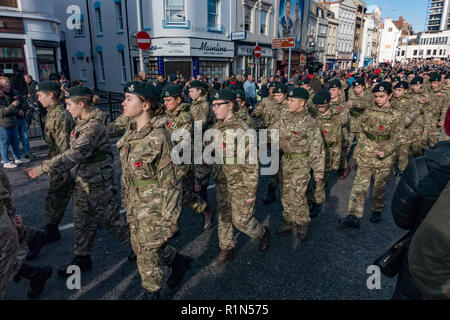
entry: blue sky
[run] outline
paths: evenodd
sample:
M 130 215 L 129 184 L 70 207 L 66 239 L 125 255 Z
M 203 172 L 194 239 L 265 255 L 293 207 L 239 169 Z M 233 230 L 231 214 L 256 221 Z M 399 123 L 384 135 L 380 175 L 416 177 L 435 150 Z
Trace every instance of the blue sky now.
M 427 11 L 428 0 L 364 0 L 368 8 L 372 5 L 378 5 L 381 9 L 382 18 L 390 17 L 394 19 L 392 20 L 397 20 L 399 16 L 403 16 L 404 20 L 411 24 L 412 24 L 414 32 L 424 31 L 425 29 L 426 9 Z

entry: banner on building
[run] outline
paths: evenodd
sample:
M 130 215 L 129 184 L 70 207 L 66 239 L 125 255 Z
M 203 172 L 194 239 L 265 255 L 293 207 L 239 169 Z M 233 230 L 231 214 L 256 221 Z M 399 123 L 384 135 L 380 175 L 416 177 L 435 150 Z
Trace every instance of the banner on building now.
M 278 28 L 278 38 L 283 38 L 294 37 L 296 41 L 296 45 L 294 49 L 299 51 L 300 45 L 301 34 L 302 24 L 302 20 L 304 8 L 304 0 L 280 0 L 280 4 Z

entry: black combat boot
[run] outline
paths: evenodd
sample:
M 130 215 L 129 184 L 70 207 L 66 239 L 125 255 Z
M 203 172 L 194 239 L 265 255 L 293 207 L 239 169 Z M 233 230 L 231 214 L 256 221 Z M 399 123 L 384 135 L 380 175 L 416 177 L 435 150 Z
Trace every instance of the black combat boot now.
M 206 184 L 205 186 L 201 186 L 201 190 L 199 194 L 202 199 L 206 202 L 207 202 L 208 195 L 207 190 L 208 186 Z
M 90 256 L 91 255 L 82 256 L 76 255 L 75 257 L 70 264 L 59 267 L 57 271 L 59 275 L 64 277 L 68 277 L 71 275 L 67 273 L 67 268 L 72 265 L 77 265 L 80 269 L 81 273 L 89 270 L 92 269 L 92 262 Z
M 137 261 L 137 257 L 133 250 L 129 253 L 128 258 L 128 260 L 131 262 Z
M 175 260 L 168 266 L 171 268 L 172 272 L 167 281 L 167 285 L 172 289 L 176 287 L 181 281 L 186 272 L 191 268 L 192 258 L 182 255 L 177 253 Z
M 215 257 L 211 264 L 213 267 L 217 268 L 221 266 L 226 262 L 233 259 L 234 257 L 233 252 L 232 248 L 231 250 L 222 250 L 216 258 Z
M 314 218 L 318 216 L 318 215 L 321 211 L 323 203 L 322 205 L 322 203 L 318 204 L 314 203 L 311 208 L 310 213 L 310 218 Z
M 262 252 L 264 252 L 268 249 L 270 242 L 270 230 L 268 227 L 264 227 L 265 231 L 264 235 L 263 236 L 259 241 L 259 247 Z
M 381 220 L 381 212 L 372 212 L 370 220 L 370 222 L 375 223 L 379 223 Z
M 44 288 L 46 282 L 50 277 L 53 271 L 52 267 L 47 266 L 45 267 L 37 267 L 30 265 L 26 263 L 23 263 L 16 276 L 14 281 L 18 282 L 21 276 L 22 277 L 30 281 L 30 288 L 27 293 L 27 296 L 31 299 L 35 299 L 40 295 Z
M 266 206 L 267 205 L 275 201 L 276 199 L 276 194 L 275 196 L 276 191 L 276 187 L 269 185 L 268 188 L 267 194 L 265 198 L 264 197 L 263 202 Z
M 46 237 L 44 232 L 40 231 L 36 231 L 33 237 L 29 243 L 28 244 L 29 251 L 25 259 L 30 261 L 36 259 L 41 249 L 45 242 Z
M 296 233 L 297 231 L 297 225 L 293 224 L 289 224 L 285 223 L 278 229 L 277 228 L 276 235 L 287 235 L 291 233 Z
M 298 239 L 299 237 L 300 242 L 302 242 L 306 241 L 308 235 L 309 227 L 308 225 L 300 225 L 298 235 Z
M 213 226 L 214 208 L 208 205 L 206 209 L 202 212 L 203 222 L 203 231 L 206 231 L 212 228 Z
M 140 296 L 140 300 L 152 300 L 156 301 L 157 300 L 161 300 L 160 295 L 160 291 L 152 292 L 148 291 L 144 289 L 143 288 L 143 293 L 141 297 Z
M 48 244 L 54 242 L 55 242 L 61 239 L 61 236 L 57 225 L 52 224 L 48 224 L 47 226 L 46 224 L 46 234 L 45 243 L 43 244 Z
M 359 228 L 360 219 L 355 216 L 356 215 L 350 214 L 343 219 L 343 224 L 348 227 L 355 228 Z

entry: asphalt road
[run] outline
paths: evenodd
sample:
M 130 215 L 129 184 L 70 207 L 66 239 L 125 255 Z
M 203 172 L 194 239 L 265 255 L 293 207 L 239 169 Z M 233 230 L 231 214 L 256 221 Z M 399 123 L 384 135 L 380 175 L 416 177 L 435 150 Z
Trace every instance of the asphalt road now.
M 366 210 L 359 229 L 345 229 L 338 225 L 338 218 L 345 216 L 349 197 L 355 175 L 354 169 L 345 181 L 340 181 L 335 173 L 331 175 L 327 193 L 327 201 L 320 215 L 311 222 L 309 240 L 301 245 L 295 236 L 277 237 L 274 232 L 282 224 L 282 207 L 278 197 L 276 202 L 268 206 L 261 204 L 266 192 L 268 177 L 260 178 L 255 217 L 271 228 L 271 246 L 265 254 L 258 251 L 258 242 L 236 231 L 237 245 L 235 249 L 235 259 L 220 269 L 211 268 L 210 263 L 219 252 L 216 221 L 213 229 L 205 233 L 201 232 L 201 216 L 185 209 L 180 219 L 180 237 L 171 241 L 182 253 L 196 259 L 179 287 L 173 291 L 164 284 L 161 294 L 162 299 L 208 300 L 212 299 L 251 300 L 267 299 L 286 300 L 321 299 L 341 300 L 360 299 L 378 300 L 391 299 L 396 280 L 381 276 L 381 289 L 369 290 L 366 283 L 369 276 L 366 272 L 373 260 L 404 233 L 393 221 L 390 210 L 391 199 L 399 178 L 392 177 L 387 186 L 387 204 L 379 224 L 369 223 L 371 198 L 366 201 Z M 140 277 L 135 263 L 126 260 L 130 249 L 117 241 L 105 230 L 99 228 L 92 257 L 93 269 L 81 275 L 81 290 L 68 290 L 65 279 L 56 274 L 56 269 L 39 299 L 43 300 L 64 299 L 100 300 L 135 299 L 141 294 Z M 46 193 L 49 179 L 45 176 L 31 182 L 21 171 L 22 168 L 31 166 L 45 159 L 45 150 L 40 150 L 36 161 L 29 165 L 7 171 L 9 177 L 18 214 L 22 214 L 25 224 L 42 229 Z M 43 248 L 39 256 L 33 263 L 39 265 L 57 266 L 71 262 L 73 252 L 72 201 L 62 222 L 62 239 Z M 13 300 L 26 299 L 27 283 L 23 280 L 18 284 L 11 282 L 6 289 L 5 298 Z M 209 192 L 210 204 L 214 202 L 214 185 L 212 180 Z M 120 174 L 119 161 L 116 156 L 117 182 Z M 167 277 L 170 271 L 165 267 Z

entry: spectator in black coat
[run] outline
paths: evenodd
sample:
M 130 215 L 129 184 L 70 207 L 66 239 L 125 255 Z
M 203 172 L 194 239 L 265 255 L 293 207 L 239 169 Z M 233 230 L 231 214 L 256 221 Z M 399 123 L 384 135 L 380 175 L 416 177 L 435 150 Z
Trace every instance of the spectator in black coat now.
M 450 111 L 448 111 L 446 117 L 446 129 L 442 134 L 441 141 L 436 144 L 434 148 L 426 151 L 423 157 L 417 158 L 410 162 L 403 175 L 397 187 L 393 197 L 391 210 L 396 224 L 403 229 L 416 231 L 447 184 L 450 179 Z M 397 280 L 397 284 L 392 299 L 397 300 L 418 300 L 422 299 L 422 295 L 415 285 L 412 278 L 409 269 L 408 254 L 409 246 L 402 258 L 401 265 Z

